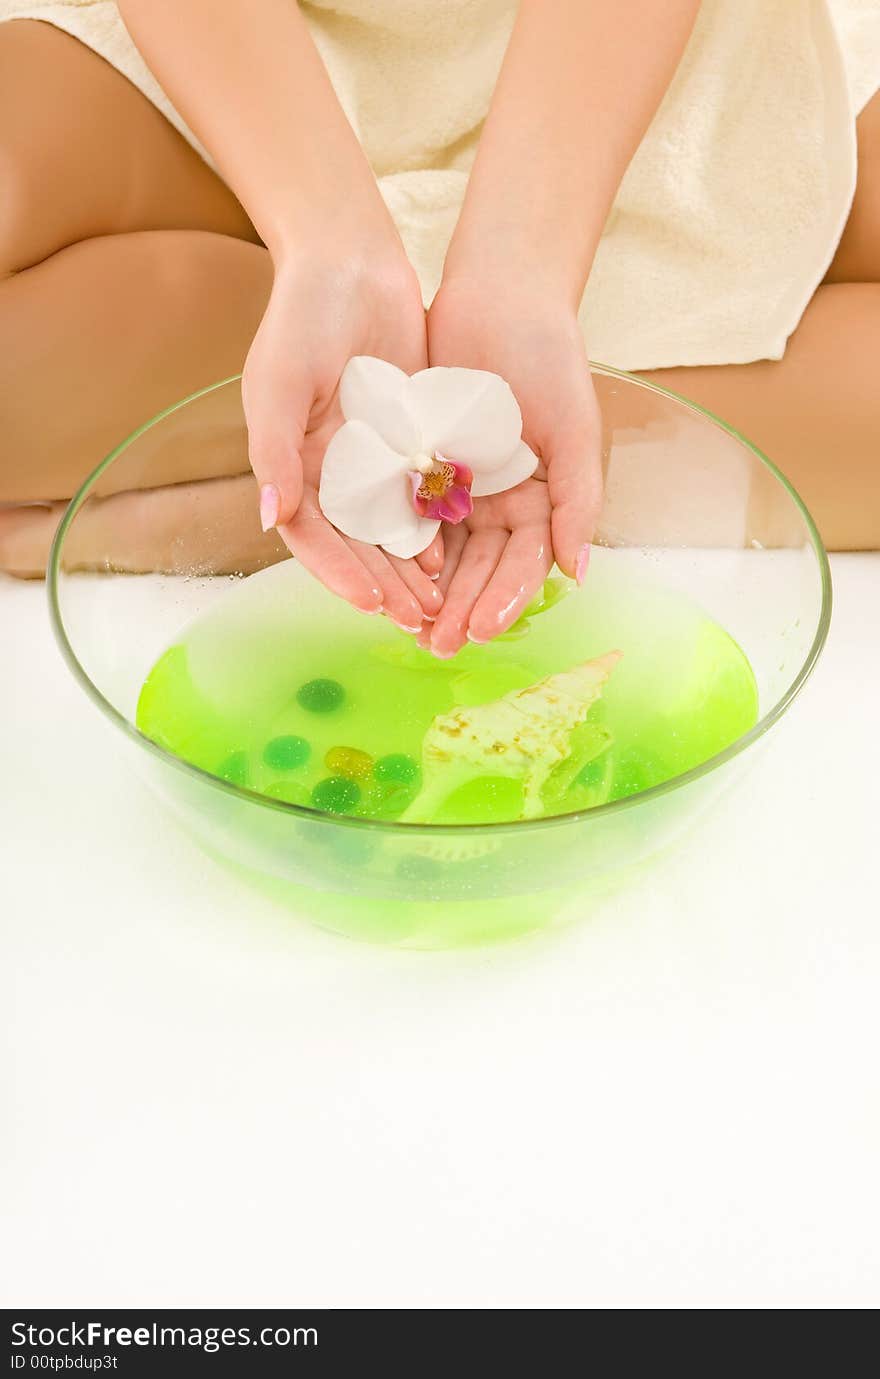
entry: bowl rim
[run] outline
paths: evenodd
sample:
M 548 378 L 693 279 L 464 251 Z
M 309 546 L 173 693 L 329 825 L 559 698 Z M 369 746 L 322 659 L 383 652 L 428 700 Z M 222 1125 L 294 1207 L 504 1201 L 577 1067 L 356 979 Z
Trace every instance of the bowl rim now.
M 818 567 L 822 597 L 815 635 L 802 665 L 784 693 L 750 729 L 713 756 L 686 771 L 637 793 L 582 810 L 530 820 L 467 824 L 430 824 L 339 815 L 273 798 L 221 778 L 170 752 L 144 734 L 100 692 L 78 659 L 66 631 L 59 598 L 61 557 L 67 532 L 100 476 L 143 434 L 180 409 L 217 390 L 241 382 L 240 372 L 197 390 L 165 408 L 137 427 L 109 452 L 81 484 L 70 501 L 53 539 L 46 576 L 50 623 L 63 658 L 75 679 L 99 710 L 131 740 L 168 765 L 223 792 L 251 804 L 324 824 L 412 836 L 419 833 L 479 835 L 542 830 L 607 817 L 654 801 L 708 775 L 734 759 L 763 737 L 790 707 L 811 674 L 828 637 L 832 609 L 832 582 L 828 557 L 814 520 L 793 484 L 759 448 L 735 428 L 707 408 L 663 386 L 591 359 L 590 371 L 612 377 L 660 395 L 700 415 L 742 444 L 784 488 L 803 520 Z

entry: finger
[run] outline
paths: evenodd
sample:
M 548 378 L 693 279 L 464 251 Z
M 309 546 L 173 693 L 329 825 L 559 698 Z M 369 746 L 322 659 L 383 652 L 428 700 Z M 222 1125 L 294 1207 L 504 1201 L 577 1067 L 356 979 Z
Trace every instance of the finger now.
M 471 611 L 493 574 L 507 542 L 507 532 L 499 527 L 472 532 L 463 549 L 455 572 L 445 597 L 443 607 L 435 622 L 431 639 L 431 649 L 435 655 L 444 659 L 452 656 L 464 645 Z
M 554 560 L 550 534 L 545 526 L 519 528 L 510 537 L 492 576 L 471 610 L 466 632 L 468 639 L 483 644 L 508 629 L 517 619 L 545 580 Z
M 383 610 L 390 619 L 405 632 L 416 633 L 421 630 L 424 619 L 423 609 L 389 559 L 378 547 L 346 539 L 349 546 L 373 577 L 381 590 Z M 433 590 L 434 586 L 430 581 L 426 581 Z
M 402 560 L 396 557 L 388 556 L 386 558 L 392 568 L 407 587 L 419 605 L 424 617 L 434 620 L 443 604 L 443 596 L 434 580 L 430 578 L 415 560 Z
M 601 429 L 598 411 L 590 409 L 576 426 L 566 430 L 553 447 L 547 466 L 547 477 L 552 508 L 552 536 L 555 559 L 560 568 L 572 578 L 582 579 L 594 530 L 597 523 L 602 501 Z
M 291 522 L 299 507 L 303 493 L 303 475 L 301 451 L 311 406 L 311 397 L 302 384 L 294 380 L 277 378 L 255 381 L 247 375 L 242 386 L 242 397 L 248 428 L 248 449 L 250 463 L 259 485 L 259 508 L 261 527 L 265 531 Z
M 423 571 L 432 579 L 436 579 L 439 575 L 444 563 L 444 539 L 441 529 L 427 548 L 414 558 Z
M 444 538 L 444 558 L 443 565 L 437 580 L 436 585 L 444 600 L 456 571 L 463 551 L 466 545 L 469 535 L 469 528 L 463 524 L 457 524 L 448 529 Z
M 382 591 L 374 576 L 340 535 L 326 520 L 310 498 L 301 506 L 292 522 L 279 526 L 279 533 L 293 555 L 333 593 L 346 600 L 359 611 L 374 614 L 382 610 Z
M 438 591 L 444 599 L 457 569 L 460 559 L 468 538 L 468 530 L 462 523 L 449 528 L 444 539 L 444 561 L 442 569 L 436 581 Z M 419 647 L 424 650 L 431 650 L 432 624 L 426 623 L 416 640 Z

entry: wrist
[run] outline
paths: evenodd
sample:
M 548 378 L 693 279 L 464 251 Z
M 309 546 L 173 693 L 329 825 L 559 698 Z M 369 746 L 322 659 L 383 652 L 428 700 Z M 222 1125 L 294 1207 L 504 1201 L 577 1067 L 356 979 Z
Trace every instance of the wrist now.
M 467 283 L 487 297 L 497 296 L 502 300 L 514 290 L 517 295 L 539 298 L 560 310 L 577 313 L 591 265 L 582 255 L 564 252 L 517 227 L 499 233 L 494 229 L 454 236 L 445 260 L 440 290 L 458 291 Z
M 576 274 L 566 272 L 557 265 L 531 261 L 520 255 L 501 255 L 493 251 L 488 254 L 458 255 L 447 257 L 436 301 L 477 300 L 507 310 L 507 304 L 516 301 L 518 314 L 523 314 L 524 303 L 533 302 L 540 313 L 549 312 L 561 317 L 576 318 L 583 293 L 583 286 Z
M 417 276 L 408 259 L 399 238 L 359 235 L 346 236 L 337 233 L 334 237 L 297 236 L 285 241 L 272 256 L 273 260 L 275 289 L 282 292 L 286 285 L 307 291 L 308 299 L 325 300 L 329 297 L 356 297 L 377 303 L 415 302 L 421 311 L 421 291 Z
M 332 262 L 390 263 L 406 256 L 397 230 L 374 181 L 370 185 L 353 191 L 340 189 L 309 197 L 306 205 L 302 201 L 280 207 L 263 223 L 257 226 L 277 272 L 305 260 L 316 259 Z

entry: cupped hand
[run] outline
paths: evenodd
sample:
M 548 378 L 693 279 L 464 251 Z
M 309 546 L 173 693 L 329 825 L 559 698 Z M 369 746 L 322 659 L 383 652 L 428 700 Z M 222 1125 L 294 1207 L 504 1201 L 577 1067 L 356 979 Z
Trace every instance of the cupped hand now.
M 427 366 L 425 317 L 417 280 L 401 249 L 360 254 L 328 246 L 320 256 L 301 254 L 278 266 L 269 305 L 252 345 L 244 371 L 242 393 L 249 434 L 250 461 L 260 487 L 260 511 L 264 531 L 275 526 L 288 548 L 326 587 L 366 614 L 382 611 L 406 631 L 417 632 L 438 613 L 443 598 L 434 579 L 442 566 L 443 538 L 439 538 L 415 560 L 401 560 L 340 534 L 324 517 L 317 501 L 320 472 L 326 445 L 343 420 L 338 401 L 338 383 L 344 367 L 353 356 L 366 354 L 384 358 L 410 373 Z
M 472 515 L 459 525 L 444 528 L 445 560 L 438 584 L 445 600 L 432 628 L 424 629 L 419 642 L 442 658 L 454 655 L 468 640 L 485 643 L 512 625 L 539 588 L 555 561 L 566 574 L 581 581 L 586 568 L 591 537 L 601 504 L 601 423 L 580 327 L 571 307 L 542 292 L 508 283 L 493 289 L 487 282 L 459 279 L 443 284 L 428 314 L 428 349 L 430 365 L 456 365 L 496 372 L 509 383 L 523 415 L 523 438 L 542 461 L 534 477 L 505 492 L 475 499 Z

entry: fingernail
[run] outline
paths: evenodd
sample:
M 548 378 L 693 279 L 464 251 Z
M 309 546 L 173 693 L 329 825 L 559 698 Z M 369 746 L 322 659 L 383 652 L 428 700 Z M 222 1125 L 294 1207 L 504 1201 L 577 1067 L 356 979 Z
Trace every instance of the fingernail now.
M 476 645 L 486 645 L 488 639 L 482 639 L 475 637 L 469 629 L 466 634 L 468 641 Z
M 446 659 L 450 659 L 455 656 L 456 652 L 454 651 L 441 651 L 432 647 L 431 649 L 435 658 L 444 660 Z
M 440 572 L 438 571 L 437 573 L 430 575 L 430 579 L 434 581 L 438 580 L 440 576 Z
M 263 532 L 267 532 L 277 525 L 280 512 L 280 491 L 274 484 L 264 484 L 260 490 L 260 519 Z
M 416 634 L 422 630 L 422 624 L 408 625 L 398 621 L 389 615 L 390 620 L 401 630 L 407 633 Z
M 591 545 L 588 543 L 581 547 L 578 553 L 576 563 L 575 576 L 576 582 L 579 586 L 583 583 L 589 564 L 591 552 Z

